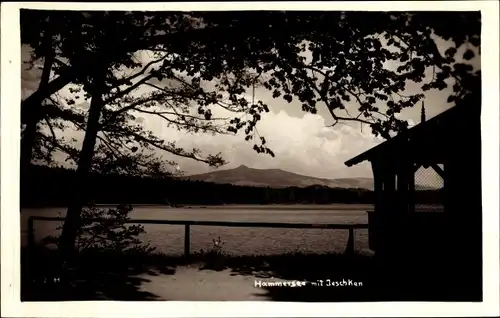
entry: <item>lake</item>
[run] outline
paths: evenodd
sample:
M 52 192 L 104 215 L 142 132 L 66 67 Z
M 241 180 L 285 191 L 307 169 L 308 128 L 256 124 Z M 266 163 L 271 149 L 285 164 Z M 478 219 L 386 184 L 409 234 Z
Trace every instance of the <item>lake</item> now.
M 260 206 L 242 205 L 172 208 L 163 206 L 147 205 L 136 205 L 131 213 L 131 218 L 150 219 L 179 220 L 217 221 L 257 222 L 304 223 L 314 223 L 318 224 L 333 223 L 347 224 L 352 223 L 367 223 L 367 211 L 372 209 L 371 205 L 335 204 L 331 205 L 264 205 Z M 218 237 L 224 242 L 223 249 L 226 253 L 233 255 L 268 255 L 292 252 L 315 253 L 342 252 L 345 247 L 348 237 L 348 230 L 314 229 L 250 228 L 243 228 L 212 226 L 191 226 L 191 251 L 210 250 L 213 245 L 212 240 Z M 147 224 L 143 226 L 147 232 L 141 237 L 145 242 L 149 242 L 157 251 L 172 255 L 182 255 L 184 245 L 184 225 L 167 225 Z M 22 245 L 27 243 L 26 229 L 28 216 L 64 216 L 67 210 L 63 208 L 25 208 L 21 210 Z M 59 222 L 35 221 L 35 239 L 39 240 L 48 235 L 56 235 Z M 368 234 L 367 229 L 355 230 L 355 250 L 368 250 Z M 113 207 L 107 205 L 103 207 Z

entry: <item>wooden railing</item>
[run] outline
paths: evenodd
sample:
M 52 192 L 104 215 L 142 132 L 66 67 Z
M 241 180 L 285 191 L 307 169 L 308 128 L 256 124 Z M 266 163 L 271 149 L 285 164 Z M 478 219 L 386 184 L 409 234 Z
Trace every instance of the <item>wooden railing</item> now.
M 134 219 L 129 221 L 126 223 L 143 224 L 154 224 L 177 225 L 185 225 L 184 255 L 187 257 L 190 253 L 190 226 L 212 226 L 235 227 L 249 227 L 272 228 L 284 228 L 307 229 L 321 229 L 344 230 L 349 230 L 349 235 L 345 253 L 354 253 L 354 229 L 367 229 L 369 225 L 365 223 L 357 224 L 320 224 L 294 223 L 240 222 L 216 221 L 199 221 L 177 220 L 163 220 L 141 219 Z M 47 221 L 64 221 L 66 218 L 58 217 L 52 217 L 32 216 L 28 218 L 28 246 L 35 246 L 34 227 L 34 220 Z M 96 219 L 92 221 L 99 222 L 100 220 Z

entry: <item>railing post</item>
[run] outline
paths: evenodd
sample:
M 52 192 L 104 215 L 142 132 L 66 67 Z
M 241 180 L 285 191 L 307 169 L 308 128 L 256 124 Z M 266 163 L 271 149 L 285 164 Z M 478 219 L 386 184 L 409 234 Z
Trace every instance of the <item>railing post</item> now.
M 351 255 L 354 253 L 354 228 L 350 227 L 352 228 L 349 228 L 349 235 L 347 244 L 346 248 L 345 253 Z
M 34 232 L 34 222 L 33 217 L 29 217 L 28 220 L 28 230 L 27 228 L 28 234 L 28 250 L 31 251 L 32 251 L 35 245 Z
M 185 234 L 184 255 L 187 259 L 189 257 L 190 251 L 190 226 L 189 224 L 185 224 Z

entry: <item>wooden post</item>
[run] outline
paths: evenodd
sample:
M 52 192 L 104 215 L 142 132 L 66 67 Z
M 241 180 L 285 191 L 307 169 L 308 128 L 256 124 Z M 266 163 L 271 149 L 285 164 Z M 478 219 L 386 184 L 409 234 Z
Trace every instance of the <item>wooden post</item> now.
M 442 205 L 443 203 L 445 219 L 448 221 L 452 215 L 450 213 L 451 201 L 453 200 L 453 196 L 451 190 L 450 192 L 449 180 L 450 182 L 448 175 L 449 173 L 446 162 L 443 165 L 443 170 L 444 174 L 443 181 L 443 200 Z
M 396 202 L 398 206 L 396 212 L 402 216 L 406 215 L 409 211 L 409 200 L 410 202 L 409 193 L 409 185 L 411 177 L 411 174 L 413 174 L 413 167 L 409 161 L 405 158 L 399 165 L 397 175 L 397 193 Z
M 384 190 L 383 188 L 384 194 L 384 212 L 388 215 L 394 215 L 395 211 L 397 205 L 395 201 L 396 197 L 396 176 L 395 172 L 392 167 L 386 167 L 384 174 L 385 174 L 384 179 Z
M 408 201 L 409 207 L 408 212 L 411 216 L 415 211 L 415 174 L 418 169 L 414 169 L 409 173 L 408 178 Z
M 383 185 L 384 187 L 383 180 L 383 171 L 381 165 L 382 164 L 378 161 L 375 160 L 371 162 L 374 182 L 374 200 L 375 198 L 374 207 L 374 213 L 378 213 L 382 212 L 383 208 L 384 201 L 383 198 L 384 193 L 383 192 Z
M 28 230 L 27 228 L 28 234 L 28 249 L 30 252 L 33 251 L 34 245 L 35 247 L 34 230 L 34 221 L 32 217 L 29 217 L 28 220 Z
M 397 172 L 398 176 L 397 181 L 397 189 L 395 198 L 396 206 L 394 214 L 391 232 L 393 233 L 393 240 L 392 245 L 395 253 L 399 253 L 397 259 L 401 267 L 407 266 L 408 262 L 413 263 L 408 257 L 413 257 L 413 247 L 414 235 L 418 235 L 414 231 L 415 228 L 410 215 L 413 210 L 412 206 L 414 186 L 414 164 L 411 157 L 411 153 L 409 149 L 403 149 L 407 151 L 402 156 L 402 157 L 398 163 Z
M 189 257 L 190 251 L 190 226 L 189 224 L 185 224 L 185 238 L 184 251 L 184 255 L 187 259 Z
M 369 248 L 376 252 L 380 249 L 383 238 L 384 232 L 381 228 L 385 224 L 381 223 L 384 219 L 383 215 L 385 211 L 385 207 L 386 201 L 384 197 L 385 196 L 384 189 L 384 161 L 376 158 L 371 161 L 373 175 L 374 179 L 374 209 L 372 215 L 369 216 L 369 227 L 368 232 Z
M 354 230 L 351 226 L 351 228 L 349 228 L 349 235 L 347 245 L 345 250 L 345 254 L 351 255 L 354 254 Z

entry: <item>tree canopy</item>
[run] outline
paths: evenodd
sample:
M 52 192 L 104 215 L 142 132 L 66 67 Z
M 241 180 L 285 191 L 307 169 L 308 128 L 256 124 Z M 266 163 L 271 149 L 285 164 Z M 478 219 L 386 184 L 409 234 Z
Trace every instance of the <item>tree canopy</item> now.
M 357 121 L 370 125 L 375 133 L 390 138 L 390 133 L 404 130 L 408 125 L 396 116 L 403 108 L 412 107 L 422 99 L 426 90 L 447 88 L 446 79 L 454 79 L 451 101 L 462 100 L 478 88 L 480 74 L 465 63 L 456 63 L 457 48 L 465 44 L 471 47 L 462 56 L 469 61 L 480 46 L 480 12 L 261 12 L 59 12 L 23 10 L 23 19 L 29 20 L 30 24 L 23 24 L 23 42 L 34 48 L 33 59 L 44 58 L 53 52 L 56 57 L 51 69 L 55 76 L 40 94 L 53 101 L 53 93 L 68 83 L 80 85 L 88 99 L 89 72 L 105 54 L 109 60 L 106 79 L 106 104 L 102 115 L 115 125 L 107 132 L 115 137 L 135 135 L 130 123 L 133 117 L 127 110 L 138 109 L 145 113 L 154 103 L 172 112 L 181 111 L 165 121 L 182 129 L 207 131 L 219 133 L 235 132 L 244 128 L 248 139 L 254 139 L 255 125 L 269 106 L 257 100 L 251 103 L 240 95 L 256 84 L 272 91 L 274 97 L 288 102 L 299 99 L 305 112 L 316 112 L 318 107 L 327 107 L 335 121 Z M 51 114 L 78 122 L 80 128 L 84 128 L 84 114 L 78 114 L 70 107 L 61 112 L 61 107 L 51 103 Z M 238 114 L 222 126 L 211 121 L 211 107 L 225 107 Z M 160 145 L 156 139 L 140 139 L 147 146 L 197 158 L 198 151 L 184 153 L 173 144 Z M 420 82 L 423 92 L 410 96 L 402 96 L 407 81 Z M 147 64 L 139 62 L 134 55 L 139 51 L 150 51 L 156 58 Z M 143 85 L 156 86 L 156 92 L 137 97 L 129 95 Z M 435 37 L 451 40 L 454 45 L 441 54 L 435 43 Z M 273 154 L 265 145 L 265 138 L 256 138 L 255 150 Z M 358 110 L 354 115 L 346 111 L 345 102 L 357 102 Z M 45 32 L 51 32 L 52 47 L 47 50 L 42 41 Z M 427 83 L 421 83 L 428 68 L 433 69 L 433 80 Z M 220 157 L 213 156 L 207 162 L 221 165 Z M 29 109 L 29 102 L 36 93 L 23 101 L 23 109 Z M 110 142 L 102 150 L 116 153 Z M 104 43 L 111 49 L 105 53 L 99 52 Z M 116 75 L 121 70 L 127 70 L 132 76 Z M 241 120 L 240 112 L 252 115 L 246 120 Z M 173 82 L 177 82 L 176 92 L 167 87 Z M 186 108 L 198 108 L 193 117 Z M 215 83 L 215 89 L 206 89 L 208 82 Z M 396 69 L 387 68 L 388 62 L 398 65 Z M 72 106 L 75 100 L 67 100 L 65 104 Z M 149 112 L 164 117 L 158 110 Z

